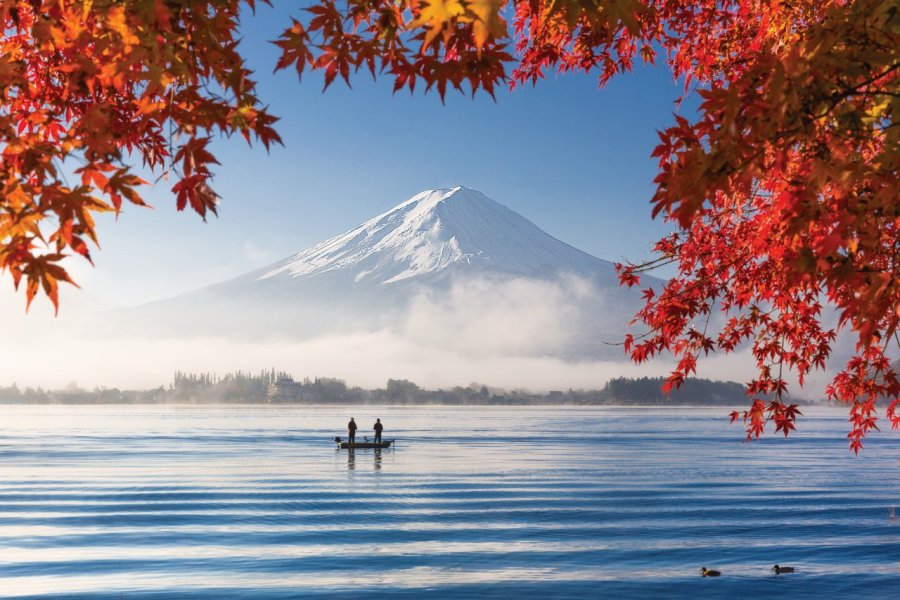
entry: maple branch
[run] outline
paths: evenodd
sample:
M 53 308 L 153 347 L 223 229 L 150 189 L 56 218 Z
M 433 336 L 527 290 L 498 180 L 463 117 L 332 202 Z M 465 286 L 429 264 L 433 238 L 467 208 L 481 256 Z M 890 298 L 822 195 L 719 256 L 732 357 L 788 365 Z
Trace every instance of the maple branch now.
M 740 257 L 729 265 L 719 269 L 714 275 L 718 275 L 724 272 L 731 272 L 731 275 L 716 287 L 720 290 L 725 289 L 738 275 L 740 269 L 733 269 L 741 259 Z M 698 278 L 693 285 L 688 286 L 676 292 L 666 296 L 667 299 L 681 297 L 696 290 L 699 286 L 703 284 L 704 280 Z M 750 257 L 745 259 L 741 265 L 741 269 L 751 262 L 754 258 Z M 663 290 L 660 298 L 662 298 L 662 294 L 666 294 L 668 288 Z
M 668 265 L 679 262 L 677 257 L 664 256 L 659 258 L 648 261 L 638 264 L 627 262 L 628 267 L 632 272 L 641 273 L 649 272 Z
M 820 121 L 832 113 L 840 104 L 845 99 L 855 96 L 863 96 L 867 95 L 865 92 L 859 93 L 863 88 L 888 75 L 900 67 L 900 62 L 895 64 L 880 74 L 874 76 L 852 87 L 847 88 L 841 93 L 831 98 L 831 106 L 823 113 L 819 115 L 812 115 L 811 121 Z

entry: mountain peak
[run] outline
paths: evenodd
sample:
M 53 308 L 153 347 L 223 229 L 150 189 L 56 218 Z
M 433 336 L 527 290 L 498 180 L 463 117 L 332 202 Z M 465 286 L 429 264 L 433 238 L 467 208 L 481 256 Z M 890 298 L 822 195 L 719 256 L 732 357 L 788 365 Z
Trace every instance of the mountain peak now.
M 639 291 L 619 288 L 612 263 L 591 256 L 549 235 L 521 215 L 469 187 L 457 187 L 425 190 L 353 229 L 264 268 L 125 315 L 122 326 L 106 320 L 104 327 L 145 327 L 157 337 L 162 330 L 175 337 L 239 332 L 252 338 L 308 339 L 312 336 L 387 331 L 432 343 L 456 344 L 455 331 L 510 330 L 510 341 L 502 342 L 504 351 L 520 352 L 521 343 L 531 344 L 532 333 L 517 338 L 518 318 L 510 315 L 527 315 L 526 331 L 541 329 L 541 342 L 530 347 L 540 355 L 570 357 L 609 356 L 609 348 L 600 342 L 621 329 L 613 323 L 626 322 L 643 303 Z
M 561 271 L 596 272 L 599 263 L 607 264 L 550 236 L 522 216 L 473 189 L 459 186 L 425 190 L 346 233 L 309 248 L 270 267 L 259 279 L 278 277 L 305 278 L 316 277 L 328 273 L 352 276 L 353 282 L 389 284 L 454 268 L 490 270 L 518 275 L 539 276 Z
M 414 207 L 419 212 L 433 210 L 442 204 L 449 203 L 481 202 L 496 203 L 477 190 L 459 185 L 449 188 L 440 188 L 424 190 L 376 218 L 383 216 L 392 212 Z

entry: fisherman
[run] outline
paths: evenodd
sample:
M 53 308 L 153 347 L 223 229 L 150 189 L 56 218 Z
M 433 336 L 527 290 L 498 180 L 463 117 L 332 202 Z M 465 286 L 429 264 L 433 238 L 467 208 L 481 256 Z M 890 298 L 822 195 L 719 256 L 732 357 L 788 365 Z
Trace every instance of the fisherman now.
M 383 426 L 379 417 L 374 425 L 375 437 L 374 439 L 375 443 L 380 443 L 382 440 L 382 436 Z
M 357 426 L 352 416 L 348 424 L 348 443 L 352 444 L 355 443 L 355 433 L 357 429 Z

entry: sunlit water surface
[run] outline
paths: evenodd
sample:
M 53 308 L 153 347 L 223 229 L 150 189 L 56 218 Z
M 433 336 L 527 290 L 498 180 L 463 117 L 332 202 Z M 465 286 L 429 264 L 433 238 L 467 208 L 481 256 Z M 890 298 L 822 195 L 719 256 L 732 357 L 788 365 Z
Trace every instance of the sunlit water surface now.
M 846 451 L 846 412 L 826 409 L 808 410 L 795 437 L 744 444 L 740 428 L 728 426 L 725 409 L 302 407 L 4 407 L 0 416 L 0 596 L 54 598 L 247 598 L 346 597 L 513 598 L 748 597 L 760 595 L 793 598 L 900 598 L 900 434 L 875 434 L 858 458 Z M 390 451 L 337 451 L 331 441 L 351 415 L 366 429 L 379 416 L 398 445 Z M 796 574 L 774 576 L 774 563 L 795 566 Z M 700 566 L 722 570 L 722 578 L 701 578 Z

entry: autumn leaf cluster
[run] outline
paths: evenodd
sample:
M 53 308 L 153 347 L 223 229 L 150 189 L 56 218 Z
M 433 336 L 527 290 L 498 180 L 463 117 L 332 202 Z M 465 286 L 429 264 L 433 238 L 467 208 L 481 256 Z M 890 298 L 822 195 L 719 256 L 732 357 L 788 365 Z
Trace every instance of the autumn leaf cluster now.
M 677 385 L 695 369 L 698 356 L 717 350 L 729 352 L 748 345 L 758 364 L 758 375 L 748 386 L 753 406 L 742 415 L 749 437 L 758 437 L 769 423 L 786 435 L 794 428 L 797 407 L 781 404 L 789 371 L 802 383 L 811 370 L 824 368 L 839 329 L 851 331 L 856 353 L 827 388 L 829 398 L 850 403 L 850 448 L 858 452 L 866 433 L 877 427 L 876 404 L 883 400 L 892 428 L 900 426 L 900 384 L 888 358 L 888 349 L 900 347 L 897 331 L 900 320 L 900 207 L 897 176 L 900 153 L 896 114 L 900 104 L 900 13 L 897 3 L 881 1 L 768 3 L 774 11 L 753 11 L 743 2 L 717 26 L 731 30 L 719 36 L 719 53 L 707 72 L 692 74 L 706 83 L 696 90 L 702 100 L 696 122 L 677 117 L 675 125 L 660 134 L 654 212 L 675 223 L 678 231 L 655 246 L 661 257 L 655 263 L 621 266 L 623 281 L 634 284 L 637 273 L 666 262 L 676 267 L 677 275 L 657 294 L 651 295 L 637 318 L 650 329 L 644 338 L 629 341 L 632 356 L 639 360 L 670 350 L 680 361 L 668 384 Z M 823 311 L 837 310 L 838 325 L 826 328 Z M 713 333 L 709 325 L 712 315 L 726 322 Z
M 135 164 L 155 170 L 161 177 L 171 177 L 178 210 L 189 207 L 202 216 L 216 212 L 217 197 L 209 184 L 215 159 L 207 148 L 212 135 L 237 133 L 267 145 L 280 140 L 272 127 L 274 120 L 259 103 L 250 73 L 238 51 L 237 30 L 242 2 L 177 0 L 1 1 L 0 15 L 5 30 L 0 40 L 0 158 L 0 269 L 8 271 L 17 287 L 23 280 L 29 305 L 40 289 L 57 305 L 59 281 L 73 282 L 59 261 L 71 253 L 90 259 L 89 243 L 98 244 L 94 218 L 99 213 L 120 211 L 124 203 L 144 205 L 140 189 L 147 183 L 135 174 Z

